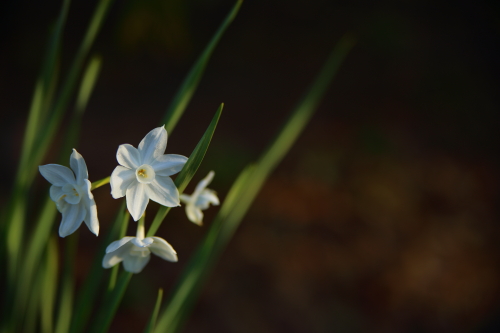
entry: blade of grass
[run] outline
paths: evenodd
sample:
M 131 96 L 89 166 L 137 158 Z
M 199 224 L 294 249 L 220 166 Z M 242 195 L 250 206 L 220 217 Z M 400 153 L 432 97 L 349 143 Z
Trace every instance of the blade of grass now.
M 196 172 L 202 161 L 207 151 L 219 120 L 224 104 L 221 104 L 215 114 L 210 124 L 202 137 L 190 156 L 180 173 L 175 180 L 175 184 L 181 194 Z M 154 219 L 150 228 L 147 233 L 147 237 L 153 236 L 157 231 L 159 227 L 170 210 L 170 207 L 161 206 L 158 211 Z
M 181 193 L 192 178 L 202 161 L 208 148 L 219 119 L 223 108 L 223 104 L 221 104 L 202 138 L 194 150 L 180 174 L 177 177 L 175 183 Z M 113 289 L 107 296 L 105 301 L 100 308 L 97 319 L 91 327 L 91 332 L 105 332 L 109 326 L 116 311 L 119 303 L 125 291 L 132 274 L 124 271 L 122 271 L 116 285 Z M 160 209 L 156 216 L 151 228 L 148 232 L 148 238 L 150 233 L 154 234 L 161 223 L 164 217 L 169 210 L 167 206 L 163 214 Z
M 52 333 L 54 324 L 53 319 L 55 299 L 56 294 L 58 262 L 58 254 L 56 240 L 54 237 L 47 243 L 46 258 L 46 263 L 44 267 L 42 292 L 42 296 L 40 301 L 41 323 L 41 327 L 42 333 Z
M 68 152 L 67 158 L 74 147 L 75 147 L 79 137 L 82 119 L 88 103 L 95 86 L 100 70 L 102 62 L 101 58 L 94 54 L 90 59 L 86 67 L 80 83 L 80 86 L 78 92 L 77 99 L 70 123 L 65 133 L 66 138 L 61 148 L 61 152 Z M 67 162 L 67 159 L 63 160 Z
M 17 323 L 16 322 L 17 327 L 12 332 L 34 333 L 36 330 L 39 317 L 39 311 L 37 311 L 39 306 L 41 295 L 41 283 L 43 276 L 42 272 L 38 271 L 37 277 L 35 280 L 34 292 L 30 293 L 30 298 L 25 311 L 25 317 Z
M 102 333 L 107 332 L 115 313 L 127 287 L 131 277 L 132 277 L 132 273 L 122 271 L 115 287 L 111 293 L 109 293 L 104 301 L 101 305 L 96 320 L 94 320 L 89 332 Z
M 92 185 L 91 190 L 97 189 L 98 188 L 104 185 L 109 183 L 110 179 L 110 176 L 106 177 L 97 181 L 92 182 Z
M 163 125 L 164 123 L 168 134 L 171 135 L 177 123 L 185 110 L 195 91 L 203 75 L 204 71 L 213 52 L 219 41 L 227 28 L 236 16 L 243 1 L 242 0 L 238 0 L 229 13 L 203 52 L 197 60 L 184 80 L 169 106 L 161 123 Z
M 37 224 L 35 228 L 34 235 L 28 245 L 28 248 L 22 268 L 22 273 L 15 282 L 15 296 L 13 302 L 12 311 L 13 311 L 9 319 L 14 321 L 17 318 L 22 318 L 29 298 L 32 292 L 34 276 L 37 274 L 39 259 L 43 253 L 43 250 L 47 243 L 57 211 L 55 204 L 47 196 Z
M 43 252 L 42 250 L 48 239 L 53 226 L 54 220 L 56 213 L 56 206 L 48 196 L 44 204 L 41 214 L 32 237 L 28 244 L 28 248 L 22 268 L 21 278 L 16 281 L 17 285 L 17 293 L 14 301 L 15 307 L 14 306 L 15 313 L 20 314 L 25 309 L 28 296 L 33 286 L 32 282 L 34 274 L 38 268 L 39 260 Z M 79 96 L 80 104 L 76 107 L 71 120 L 70 130 L 66 132 L 65 148 L 59 158 L 59 163 L 65 165 L 68 160 L 68 152 L 71 151 L 71 147 L 75 146 L 78 138 L 78 134 L 83 114 L 92 90 L 95 84 L 99 69 L 100 64 L 100 60 L 94 57 L 89 63 L 82 80 Z
M 1 234 L 6 236 L 5 242 L 8 255 L 8 274 L 10 287 L 13 284 L 18 267 L 20 246 L 24 232 L 25 216 L 25 210 L 28 190 L 30 182 L 26 177 L 26 170 L 29 166 L 28 162 L 33 150 L 33 146 L 41 127 L 40 125 L 46 112 L 44 108 L 51 95 L 51 89 L 56 80 L 54 70 L 61 42 L 61 38 L 70 4 L 70 0 L 64 0 L 61 10 L 51 37 L 47 46 L 47 51 L 41 72 L 36 84 L 25 130 L 20 160 L 14 184 L 13 192 L 8 206 L 9 212 L 2 224 L 1 228 L 7 228 L 6 232 Z
M 34 95 L 32 102 L 24 135 L 23 145 L 21 151 L 20 168 L 21 174 L 32 152 L 32 147 L 46 117 L 47 109 L 51 101 L 51 96 L 55 87 L 56 77 L 56 65 L 60 49 L 63 30 L 65 25 L 70 4 L 70 0 L 64 0 L 61 10 L 53 31 L 49 39 L 43 64 L 40 76 L 36 83 Z
M 30 166 L 34 167 L 36 173 L 36 168 L 40 163 L 55 135 L 71 97 L 75 90 L 77 81 L 82 70 L 85 60 L 106 16 L 110 6 L 114 2 L 111 0 L 100 0 L 97 5 L 84 37 L 71 66 L 68 75 L 63 83 L 61 91 L 53 108 L 49 119 L 41 136 L 38 138 L 35 152 L 30 160 Z
M 116 265 L 111 268 L 113 269 L 112 270 L 108 286 L 108 292 L 112 291 L 116 285 L 116 281 L 120 265 Z M 129 211 L 125 212 L 123 218 L 123 222 L 121 223 L 121 227 L 120 232 L 117 238 L 118 239 L 122 239 L 126 234 L 130 217 L 128 212 Z M 145 219 L 145 212 L 141 218 L 141 219 Z
M 177 283 L 172 290 L 173 291 L 168 300 L 166 309 L 161 314 L 154 331 L 155 333 L 171 331 L 170 327 L 175 328 L 180 323 L 178 319 L 185 313 L 186 307 L 189 306 L 194 298 L 189 296 L 195 294 L 202 284 L 203 277 L 206 275 L 206 268 L 201 263 L 208 264 L 208 258 L 210 251 L 214 246 L 221 223 L 227 216 L 244 190 L 247 183 L 251 180 L 250 177 L 254 170 L 254 166 L 249 166 L 242 171 L 230 189 L 215 220 L 204 239 L 197 249 L 179 278 Z
M 7 247 L 9 255 L 9 279 L 11 287 L 15 284 L 14 278 L 18 269 L 17 264 L 20 260 L 18 259 L 20 246 L 21 246 L 25 220 L 26 200 L 28 188 L 37 172 L 38 166 L 41 162 L 58 128 L 64 112 L 73 92 L 84 62 L 87 55 L 109 7 L 112 2 L 111 0 L 101 0 L 98 5 L 90 23 L 89 27 L 78 52 L 74 60 L 69 73 L 62 87 L 62 90 L 56 103 L 48 119 L 48 123 L 44 124 L 43 129 L 40 134 L 35 140 L 32 150 L 27 162 L 20 167 L 20 181 L 15 185 L 14 194 L 13 213 L 10 215 L 7 234 Z M 11 316 L 8 320 L 14 320 Z M 16 288 L 10 288 L 12 291 Z
M 154 309 L 152 313 L 151 317 L 145 329 L 144 333 L 152 333 L 154 328 L 155 327 L 157 318 L 161 304 L 162 299 L 163 295 L 163 290 L 161 287 L 158 291 L 158 294 Z
M 78 238 L 79 234 L 79 230 L 65 238 L 64 261 L 62 283 L 60 289 L 59 310 L 57 318 L 56 333 L 67 333 L 68 331 L 71 320 L 73 306 L 74 290 L 74 272 Z
M 227 244 L 267 178 L 291 147 L 309 120 L 334 75 L 345 57 L 354 44 L 353 37 L 346 36 L 339 42 L 311 87 L 299 103 L 275 139 L 259 160 L 254 169 L 244 171 L 237 181 L 238 187 L 233 191 L 229 204 L 226 200 L 204 240 L 191 259 L 167 303 L 167 307 L 162 313 L 155 329 L 155 333 L 178 332 L 192 307 L 200 291 L 205 278 L 213 267 L 216 260 Z
M 70 333 L 76 333 L 84 331 L 87 325 L 86 324 L 90 322 L 89 318 L 94 304 L 96 304 L 97 293 L 101 284 L 102 278 L 105 272 L 102 266 L 101 258 L 103 258 L 105 252 L 105 248 L 115 239 L 119 238 L 119 234 L 122 230 L 124 222 L 129 220 L 129 214 L 125 207 L 125 201 L 123 200 L 116 216 L 114 220 L 111 232 L 107 233 L 106 237 L 100 244 L 95 256 L 96 258 L 92 263 L 91 269 L 80 290 L 79 296 L 76 303 L 74 314 L 70 328 Z

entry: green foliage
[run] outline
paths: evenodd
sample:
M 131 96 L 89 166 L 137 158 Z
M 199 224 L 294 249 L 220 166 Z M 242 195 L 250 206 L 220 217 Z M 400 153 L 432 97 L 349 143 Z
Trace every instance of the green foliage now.
M 180 173 L 175 180 L 175 184 L 181 194 L 186 186 L 187 186 L 199 167 L 207 151 L 213 135 L 214 133 L 224 105 L 221 104 L 213 118 L 205 133 L 191 154 L 188 160 Z M 153 236 L 156 232 L 171 208 L 162 206 L 159 209 L 154 220 L 153 221 L 151 226 L 147 233 L 147 237 Z
M 108 274 L 102 269 L 102 261 L 107 245 L 125 236 L 130 217 L 123 199 L 110 230 L 102 237 L 86 279 L 76 294 L 75 271 L 78 234 L 69 235 L 64 241 L 63 263 L 59 269 L 59 249 L 54 229 L 57 213 L 56 207 L 48 195 L 42 198 L 40 212 L 33 212 L 34 227 L 29 233 L 24 229 L 28 213 L 31 209 L 30 190 L 39 165 L 43 161 L 66 114 L 72 109 L 59 158 L 62 164 L 67 164 L 69 151 L 77 144 L 83 115 L 98 78 L 102 62 L 99 56 L 89 57 L 89 53 L 113 0 L 100 0 L 63 83 L 58 85 L 57 63 L 60 57 L 61 41 L 70 5 L 70 0 L 65 0 L 49 41 L 41 73 L 36 83 L 25 132 L 20 161 L 8 212 L 1 221 L 3 243 L 2 258 L 7 264 L 7 280 L 2 287 L 5 292 L 4 312 L 0 316 L 0 331 L 5 332 L 106 332 L 110 326 L 133 274 L 122 270 L 116 264 Z M 268 148 L 256 163 L 246 167 L 234 182 L 209 230 L 171 292 L 162 311 L 163 289 L 159 290 L 157 300 L 144 332 L 176 332 L 180 330 L 196 300 L 208 276 L 267 178 L 289 150 L 306 125 L 353 42 L 352 37 L 345 37 L 339 43 L 310 89 L 304 96 Z M 167 110 L 162 121 L 170 135 L 180 119 L 198 86 L 209 60 L 222 36 L 239 11 L 243 1 L 238 0 L 187 75 Z M 188 160 L 174 181 L 181 194 L 194 176 L 206 155 L 225 104 L 221 104 Z M 147 237 L 155 235 L 171 208 L 162 206 L 155 216 L 147 233 Z M 107 177 L 92 184 L 92 190 L 96 190 L 111 180 Z M 137 225 L 143 227 L 146 219 L 144 215 Z
M 216 262 L 217 259 L 231 238 L 267 178 L 289 150 L 308 122 L 343 60 L 355 42 L 352 37 L 346 36 L 338 44 L 309 90 L 301 100 L 266 151 L 262 155 L 257 163 L 246 168 L 236 180 L 202 243 L 194 254 L 174 289 L 158 322 L 155 333 L 169 333 L 178 332 L 181 328 L 201 290 L 204 281 Z

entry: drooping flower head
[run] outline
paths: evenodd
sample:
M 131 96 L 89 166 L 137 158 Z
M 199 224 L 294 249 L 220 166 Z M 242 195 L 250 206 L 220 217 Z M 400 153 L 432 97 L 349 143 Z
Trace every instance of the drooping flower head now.
M 70 159 L 70 163 L 71 169 L 61 165 L 55 164 L 50 164 L 39 166 L 39 170 L 43 177 L 52 184 L 50 191 L 50 197 L 56 204 L 57 208 L 62 214 L 62 219 L 59 230 L 60 237 L 65 237 L 76 231 L 83 221 L 87 225 L 91 232 L 97 236 L 99 232 L 99 224 L 97 216 L 97 210 L 94 198 L 91 192 L 91 184 L 88 178 L 88 172 L 86 164 L 82 156 L 74 149 Z
M 120 165 L 115 168 L 110 178 L 111 194 L 115 199 L 126 196 L 127 203 L 127 207 L 134 220 L 137 221 L 143 214 L 150 199 L 162 205 L 169 207 L 174 207 L 180 205 L 179 193 L 173 181 L 169 176 L 173 175 L 179 172 L 187 161 L 186 156 L 171 154 L 164 154 L 167 143 L 167 133 L 164 127 L 158 127 L 149 132 L 140 143 L 137 149 L 129 144 L 123 144 L 119 146 L 117 153 L 117 160 Z
M 151 252 L 156 255 L 165 260 L 173 262 L 177 262 L 177 254 L 170 244 L 162 238 L 153 236 L 151 237 L 144 238 L 144 227 L 139 224 L 136 237 L 125 237 L 120 240 L 112 242 L 107 248 L 102 264 L 104 268 L 109 268 L 121 262 L 122 262 L 125 270 L 132 273 L 140 273 L 149 261 Z
M 219 200 L 217 196 L 216 192 L 210 189 L 206 188 L 212 180 L 214 176 L 214 171 L 210 171 L 206 177 L 199 182 L 195 189 L 192 195 L 181 194 L 180 198 L 182 202 L 186 204 L 186 213 L 189 220 L 198 225 L 202 225 L 203 214 L 202 210 L 208 209 L 209 204 L 215 205 L 219 205 Z

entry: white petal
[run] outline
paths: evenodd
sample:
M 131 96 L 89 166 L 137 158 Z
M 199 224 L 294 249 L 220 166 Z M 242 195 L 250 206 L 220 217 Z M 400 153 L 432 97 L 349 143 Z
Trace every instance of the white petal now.
M 204 189 L 208 186 L 213 179 L 214 175 L 214 171 L 210 171 L 207 176 L 198 183 L 193 194 L 193 197 L 198 196 L 199 196 Z
M 181 155 L 171 154 L 166 154 L 160 156 L 151 164 L 155 171 L 157 175 L 164 176 L 170 176 L 175 174 L 181 171 L 188 159 L 187 157 Z
M 167 143 L 167 132 L 163 126 L 154 129 L 147 134 L 140 143 L 138 147 L 140 154 L 142 163 L 151 165 L 153 161 L 163 155 L 165 151 Z
M 50 197 L 54 202 L 58 202 L 65 193 L 64 192 L 62 189 L 62 187 L 53 185 L 50 189 Z
M 170 244 L 163 239 L 162 238 L 153 236 L 152 238 L 154 239 L 154 243 L 149 246 L 149 248 L 151 252 L 165 260 L 173 262 L 177 262 L 178 260 L 176 252 Z
M 115 199 L 120 198 L 126 195 L 126 191 L 134 182 L 138 183 L 137 182 L 135 174 L 135 171 L 122 166 L 117 166 L 114 170 L 110 178 L 111 194 Z
M 147 247 L 152 244 L 154 240 L 150 237 L 143 239 L 135 238 L 131 241 L 134 245 L 138 247 L 143 248 Z
M 74 205 L 70 204 L 67 205 L 62 213 L 62 219 L 61 224 L 59 229 L 59 233 L 60 237 L 65 237 L 71 234 L 76 231 L 83 221 L 85 217 L 86 211 L 83 204 L 79 203 Z
M 174 183 L 170 177 L 162 177 L 157 176 L 151 183 L 145 185 L 146 192 L 149 198 L 154 201 L 164 206 L 171 207 L 175 207 L 180 205 L 179 193 Z
M 84 221 L 91 232 L 98 236 L 99 232 L 99 223 L 97 215 L 97 209 L 94 198 L 90 190 L 91 184 L 89 180 L 85 179 L 85 186 L 84 190 L 86 191 L 86 196 L 84 200 L 85 208 L 86 206 L 87 212 Z
M 39 166 L 39 170 L 43 177 L 52 184 L 58 186 L 62 186 L 68 183 L 75 184 L 76 182 L 75 177 L 72 171 L 68 168 L 64 166 L 56 164 L 46 164 L 48 165 Z
M 62 213 L 64 211 L 65 211 L 67 205 L 70 205 L 64 200 L 60 200 L 56 202 L 56 206 L 59 212 Z
M 138 256 L 133 256 L 129 255 L 125 257 L 123 261 L 124 269 L 129 272 L 134 273 L 140 273 L 150 260 L 150 255 L 144 256 L 146 257 Z
M 148 195 L 145 189 L 150 184 L 144 184 L 136 182 L 126 190 L 126 195 L 127 207 L 135 222 L 139 219 L 143 214 L 145 210 L 148 203 L 149 199 Z
M 219 200 L 215 192 L 209 189 L 204 189 L 200 195 L 198 197 L 195 203 L 195 207 L 196 206 L 203 210 L 208 208 L 210 203 L 214 205 L 219 205 Z
M 203 212 L 200 209 L 193 205 L 186 205 L 186 213 L 189 220 L 198 225 L 202 225 L 203 216 L 204 216 Z
M 136 148 L 129 144 L 123 144 L 119 146 L 117 153 L 117 160 L 119 164 L 123 166 L 131 169 L 135 169 L 142 164 L 139 152 Z
M 118 255 L 115 253 L 109 253 L 105 255 L 102 262 L 103 269 L 104 268 L 110 268 L 119 263 L 123 260 L 123 256 Z
M 77 184 L 81 184 L 84 179 L 88 179 L 88 172 L 86 164 L 81 154 L 80 154 L 74 149 L 73 148 L 73 153 L 71 154 L 70 161 L 70 165 L 76 176 L 76 180 Z
M 115 251 L 122 247 L 133 239 L 135 237 L 126 236 L 119 240 L 113 242 L 107 247 L 105 252 L 108 253 L 114 252 Z
M 190 202 L 191 200 L 191 196 L 186 194 L 180 194 L 180 201 L 186 204 Z
M 104 256 L 102 264 L 104 268 L 109 268 L 119 263 L 128 255 L 130 248 L 129 246 L 120 246 L 122 247 L 117 247 L 115 251 L 112 251 L 108 253 Z M 108 248 L 115 243 L 120 241 L 112 242 Z M 131 238 L 133 237 L 128 237 Z

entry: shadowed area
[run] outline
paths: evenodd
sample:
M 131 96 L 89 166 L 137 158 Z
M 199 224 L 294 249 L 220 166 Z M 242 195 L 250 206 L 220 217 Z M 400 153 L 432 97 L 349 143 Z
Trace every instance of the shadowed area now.
M 223 201 L 229 187 L 242 167 L 258 157 L 314 77 L 334 45 L 346 31 L 356 33 L 358 40 L 306 130 L 264 187 L 209 280 L 184 330 L 188 332 L 493 332 L 498 330 L 500 267 L 498 208 L 498 119 L 500 5 L 496 2 L 351 1 L 347 2 L 292 0 L 286 2 L 247 0 L 222 39 L 185 114 L 169 137 L 166 154 L 190 155 L 221 102 L 226 104 L 209 150 L 187 193 L 212 169 L 216 176 L 210 185 Z M 109 176 L 116 165 L 116 147 L 126 142 L 136 147 L 147 132 L 156 127 L 183 78 L 234 2 L 230 0 L 116 1 L 93 50 L 103 56 L 103 68 L 84 118 L 78 150 L 87 162 L 91 182 Z M 0 101 L 1 203 L 6 202 L 16 168 L 32 91 L 49 29 L 58 14 L 60 2 L 24 1 L 2 4 L 0 68 Z M 126 332 L 142 330 L 153 308 L 158 287 L 163 287 L 166 295 L 206 230 L 218 208 L 208 208 L 201 228 L 188 221 L 183 208 L 173 209 L 158 233 L 178 251 L 179 263 L 171 264 L 154 257 L 142 273 L 133 277 L 111 331 Z M 59 70 L 67 69 L 95 4 L 75 0 L 70 9 Z M 86 277 L 98 240 L 84 227 L 80 233 L 77 273 L 79 283 Z M 94 191 L 102 233 L 107 231 L 120 201 L 110 198 L 108 185 Z M 43 193 L 47 184 L 39 176 L 37 193 Z M 150 203 L 147 217 L 152 218 L 157 204 Z M 128 235 L 134 235 L 136 225 L 131 220 Z M 61 143 L 56 140 L 52 156 Z

